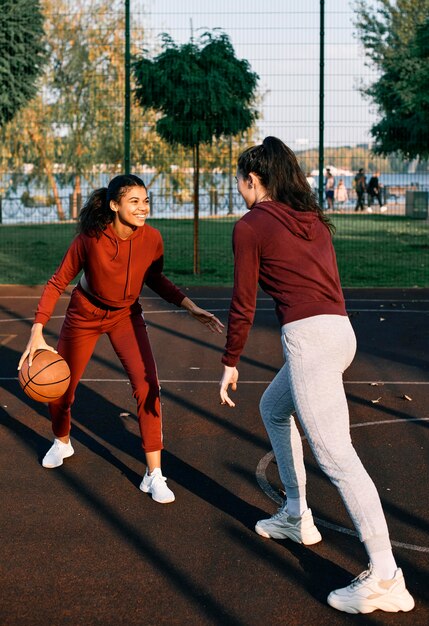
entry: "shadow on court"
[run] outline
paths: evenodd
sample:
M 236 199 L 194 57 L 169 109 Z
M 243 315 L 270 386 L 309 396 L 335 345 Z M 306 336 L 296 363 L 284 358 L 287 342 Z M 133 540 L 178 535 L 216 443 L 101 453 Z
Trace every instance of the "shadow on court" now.
M 240 626 L 322 624 L 427 624 L 429 620 L 428 576 L 429 530 L 427 495 L 429 424 L 427 411 L 429 290 L 347 290 L 347 308 L 358 339 L 358 354 L 345 376 L 354 445 L 380 491 L 397 559 L 417 604 L 413 613 L 395 615 L 378 612 L 361 617 L 338 613 L 325 603 L 330 589 L 342 586 L 366 567 L 366 556 L 359 540 L 347 533 L 352 525 L 335 489 L 321 473 L 304 441 L 308 479 L 308 500 L 315 516 L 321 520 L 322 543 L 307 548 L 289 541 L 264 540 L 254 533 L 254 522 L 273 513 L 277 506 L 257 484 L 255 473 L 259 463 L 271 449 L 258 413 L 259 397 L 283 362 L 278 329 L 271 302 L 260 295 L 256 317 L 240 367 L 240 381 L 234 410 L 218 405 L 218 387 L 224 338 L 214 336 L 187 315 L 177 310 L 145 290 L 144 311 L 161 381 L 165 445 L 162 468 L 177 499 L 172 505 L 158 505 L 138 489 L 145 468 L 131 387 L 107 339 L 102 337 L 78 389 L 73 412 L 72 437 L 75 453 L 61 468 L 46 471 L 40 463 L 52 440 L 47 407 L 29 400 L 18 388 L 16 365 L 27 341 L 39 290 L 0 286 L 1 403 L 0 408 L 0 479 L 2 540 L 0 550 L 0 622 L 2 626 L 77 625 L 183 625 L 228 624 Z M 190 296 L 226 323 L 230 289 L 191 289 Z M 67 300 L 60 300 L 45 336 L 49 342 L 56 342 Z M 269 462 L 265 477 L 276 493 L 282 492 L 275 465 Z

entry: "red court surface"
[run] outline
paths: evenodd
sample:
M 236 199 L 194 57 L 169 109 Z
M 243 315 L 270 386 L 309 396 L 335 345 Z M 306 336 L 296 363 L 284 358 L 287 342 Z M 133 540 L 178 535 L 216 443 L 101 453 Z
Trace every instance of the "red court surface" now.
M 175 504 L 158 505 L 138 489 L 144 469 L 133 399 L 122 368 L 105 336 L 99 343 L 76 394 L 72 438 L 76 454 L 55 470 L 42 469 L 41 460 L 52 440 L 46 406 L 27 399 L 18 387 L 16 365 L 27 341 L 40 288 L 0 287 L 1 399 L 0 418 L 0 622 L 1 626 L 83 625 L 202 626 L 211 624 L 245 626 L 372 624 L 428 625 L 429 535 L 428 484 L 429 457 L 428 366 L 429 290 L 346 290 L 347 307 L 358 338 L 358 354 L 345 376 L 354 444 L 376 484 L 384 506 L 397 559 L 417 604 L 411 613 L 353 616 L 335 611 L 326 604 L 327 593 L 366 569 L 366 556 L 336 490 L 322 474 L 304 440 L 308 480 L 308 500 L 323 537 L 322 543 L 307 548 L 289 541 L 264 540 L 254 532 L 254 522 L 276 512 L 280 486 L 270 446 L 258 412 L 259 397 L 282 363 L 279 330 L 271 301 L 260 295 L 254 327 L 239 368 L 241 377 L 234 410 L 218 404 L 218 390 L 224 337 L 213 335 L 187 315 L 145 290 L 143 302 L 162 387 L 165 446 L 163 470 L 176 496 Z M 230 289 L 192 289 L 188 295 L 226 321 Z M 45 335 L 55 345 L 67 301 L 65 296 L 59 303 Z

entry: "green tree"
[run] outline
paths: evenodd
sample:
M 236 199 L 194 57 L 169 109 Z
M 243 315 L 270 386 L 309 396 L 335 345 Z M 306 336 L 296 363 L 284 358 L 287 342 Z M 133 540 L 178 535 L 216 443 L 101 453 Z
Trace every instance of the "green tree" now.
M 378 108 L 380 115 L 380 120 L 372 126 L 371 133 L 375 140 L 374 151 L 384 155 L 397 152 L 408 159 L 429 157 L 429 6 L 429 0 L 378 0 L 374 3 L 362 0 L 356 4 L 357 17 L 356 24 L 358 35 L 364 47 L 370 63 L 379 71 L 379 78 L 371 85 L 362 91 L 371 98 Z
M 101 171 L 117 172 L 123 160 L 123 108 L 124 78 L 123 63 L 124 39 L 124 18 L 112 11 L 110 0 L 94 0 L 90 3 L 85 0 L 43 0 L 48 61 L 40 81 L 40 92 L 16 117 L 1 134 L 0 157 L 4 168 L 16 171 L 26 164 L 33 166 L 26 178 L 50 186 L 56 202 L 58 217 L 62 220 L 66 217 L 57 181 L 73 185 L 72 216 L 76 218 L 82 178 L 90 179 Z M 140 113 L 138 105 L 133 108 Z
M 66 176 L 73 182 L 72 217 L 76 219 L 78 211 L 78 198 L 81 194 L 82 178 L 93 169 L 94 164 L 119 164 L 122 160 L 123 99 L 117 95 L 122 94 L 123 78 L 123 21 L 111 13 L 111 3 L 104 0 L 92 0 L 91 4 L 84 0 L 75 0 L 72 6 L 62 0 L 50 0 L 47 5 L 51 17 L 47 31 L 50 60 L 47 78 L 49 90 L 48 106 L 50 110 L 51 123 L 56 139 L 56 160 L 63 164 Z
M 0 0 L 0 128 L 12 120 L 15 115 L 37 92 L 37 80 L 42 70 L 45 59 L 45 53 L 43 41 L 43 18 L 38 0 Z
M 248 61 L 238 59 L 227 35 L 223 33 L 206 33 L 197 40 L 193 39 L 188 43 L 179 46 L 168 35 L 163 34 L 163 51 L 153 59 L 143 56 L 136 57 L 132 65 L 136 84 L 135 94 L 136 99 L 143 109 L 155 109 L 159 114 L 156 125 L 157 133 L 170 144 L 192 148 L 194 180 L 194 274 L 200 274 L 198 235 L 199 199 L 200 144 L 209 144 L 222 137 L 234 136 L 249 129 L 257 118 L 257 112 L 254 105 L 258 75 L 251 71 Z

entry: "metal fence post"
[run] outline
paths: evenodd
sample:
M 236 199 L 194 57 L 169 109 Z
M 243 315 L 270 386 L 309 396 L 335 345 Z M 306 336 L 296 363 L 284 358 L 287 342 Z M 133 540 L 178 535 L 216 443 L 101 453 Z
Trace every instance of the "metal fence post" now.
M 320 209 L 323 210 L 324 204 L 324 178 L 323 174 L 324 164 L 324 62 L 324 46 L 325 32 L 324 25 L 325 9 L 324 0 L 320 0 L 320 34 L 319 49 L 320 53 L 319 66 L 319 182 L 318 187 L 319 203 Z
M 125 100 L 124 105 L 125 109 L 124 114 L 125 119 L 124 124 L 124 174 L 130 174 L 131 158 L 131 89 L 130 85 L 131 67 L 130 38 L 130 0 L 125 0 L 125 52 L 124 56 L 125 70 Z

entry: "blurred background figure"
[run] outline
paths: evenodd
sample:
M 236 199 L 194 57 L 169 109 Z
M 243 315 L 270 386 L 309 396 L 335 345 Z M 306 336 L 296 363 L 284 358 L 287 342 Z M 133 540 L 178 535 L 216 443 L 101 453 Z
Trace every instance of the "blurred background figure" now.
M 325 195 L 327 202 L 327 210 L 333 210 L 334 204 L 335 179 L 331 172 L 329 168 L 326 169 L 325 186 Z
M 372 175 L 370 179 L 367 187 L 368 199 L 368 208 L 371 208 L 372 204 L 376 201 L 379 203 L 380 211 L 385 212 L 388 208 L 383 204 L 381 196 L 381 189 L 379 181 L 380 172 L 378 171 Z
M 356 193 L 357 199 L 355 209 L 355 211 L 360 211 L 358 210 L 364 211 L 364 196 L 366 189 L 366 177 L 363 168 L 360 168 L 354 179 L 354 186 Z
M 340 209 L 341 211 L 343 206 L 348 200 L 348 194 L 347 189 L 344 182 L 342 178 L 340 178 L 338 184 L 338 185 L 334 192 L 334 196 L 335 202 L 336 202 L 340 205 Z
M 313 193 L 316 194 L 316 181 L 314 177 L 315 176 L 312 176 L 311 172 L 307 172 L 306 177 L 306 179 Z

